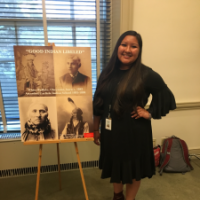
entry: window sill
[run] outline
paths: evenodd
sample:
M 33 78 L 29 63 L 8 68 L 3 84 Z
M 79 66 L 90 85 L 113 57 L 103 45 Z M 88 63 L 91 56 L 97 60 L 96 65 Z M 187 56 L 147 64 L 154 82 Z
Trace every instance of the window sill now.
M 17 141 L 21 141 L 21 133 L 0 133 L 0 142 L 8 142 Z

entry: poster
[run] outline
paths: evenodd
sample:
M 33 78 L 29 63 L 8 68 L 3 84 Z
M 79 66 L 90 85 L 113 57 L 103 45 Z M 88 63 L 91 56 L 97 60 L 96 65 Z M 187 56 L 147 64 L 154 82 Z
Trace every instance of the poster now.
M 93 132 L 92 115 L 92 97 L 91 64 L 91 51 L 90 47 L 66 47 L 44 46 L 14 46 L 15 63 L 18 98 L 20 116 L 21 132 L 21 139 L 23 142 L 30 141 L 53 140 L 63 140 L 79 138 L 83 138 L 85 133 Z

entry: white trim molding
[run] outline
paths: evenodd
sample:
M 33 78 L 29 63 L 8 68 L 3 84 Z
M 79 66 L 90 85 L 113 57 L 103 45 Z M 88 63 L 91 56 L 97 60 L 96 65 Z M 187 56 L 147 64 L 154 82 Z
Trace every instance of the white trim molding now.
M 46 12 L 45 4 L 45 0 L 42 0 L 43 15 L 43 24 L 44 34 L 44 38 L 45 46 L 48 46 L 48 40 L 47 27 Z
M 97 52 L 96 56 L 97 54 L 96 60 L 97 58 L 97 81 L 100 75 L 100 4 L 99 0 L 96 0 L 96 54 Z
M 200 109 L 200 102 L 185 102 L 181 103 L 177 103 L 177 105 L 176 103 L 177 107 L 175 111 L 186 110 L 193 110 Z
M 200 109 L 200 102 L 182 102 L 180 103 L 176 103 L 177 108 L 174 110 L 173 111 L 189 110 L 193 110 Z M 149 107 L 149 105 L 147 105 L 146 104 L 145 109 L 148 109 Z
M 133 26 L 133 5 L 134 1 L 132 0 L 121 0 L 121 4 L 120 17 L 121 15 L 120 20 L 120 34 L 124 33 L 125 31 L 132 30 Z

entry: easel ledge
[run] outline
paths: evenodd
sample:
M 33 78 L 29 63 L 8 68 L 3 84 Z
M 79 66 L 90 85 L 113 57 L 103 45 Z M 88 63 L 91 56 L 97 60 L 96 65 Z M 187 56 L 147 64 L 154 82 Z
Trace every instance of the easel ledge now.
M 94 138 L 75 138 L 77 139 L 73 139 L 57 140 L 48 140 L 44 141 L 46 140 L 42 141 L 27 141 L 22 144 L 27 145 L 43 144 L 47 144 L 54 143 L 60 144 L 59 143 L 76 142 L 80 142 L 89 141 L 94 141 Z

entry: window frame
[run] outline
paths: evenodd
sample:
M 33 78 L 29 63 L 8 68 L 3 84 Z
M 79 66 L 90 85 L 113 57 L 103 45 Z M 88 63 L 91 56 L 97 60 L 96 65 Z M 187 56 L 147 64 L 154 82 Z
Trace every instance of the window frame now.
M 96 14 L 96 19 L 90 20 L 73 20 L 73 19 L 75 15 L 75 10 L 71 9 L 74 13 L 72 13 L 72 17 L 69 18 L 71 19 L 46 19 L 46 25 L 51 24 L 52 23 L 63 23 L 82 24 L 96 24 L 96 53 L 96 71 L 97 75 L 96 80 L 100 73 L 100 65 L 101 67 L 100 60 L 100 25 L 101 27 L 100 18 L 100 0 L 96 0 L 96 6 L 95 10 Z M 38 18 L 34 19 L 32 18 L 28 19 L 12 18 L 0 18 L 0 22 L 13 22 L 15 25 L 16 45 L 17 44 L 19 43 L 19 37 L 17 37 L 17 27 L 16 23 L 19 22 L 28 22 L 43 23 L 44 38 L 44 46 L 45 44 L 45 37 L 49 38 L 48 37 L 48 30 L 47 26 L 45 31 L 45 17 L 47 17 L 43 15 L 43 18 L 39 19 Z M 8 134 L 12 134 L 13 131 L 11 131 L 7 130 L 7 120 L 4 107 L 4 104 L 2 92 L 0 92 L 0 109 L 3 127 L 3 132 L 0 128 L 0 135 L 3 134 L 7 133 Z M 73 30 L 72 33 L 72 39 L 74 42 L 73 46 L 76 46 L 76 31 Z M 3 61 L 6 62 L 13 62 L 13 60 L 7 60 Z M 74 6 L 73 2 L 74 2 L 74 0 L 70 0 L 71 4 L 73 4 L 72 6 Z M 42 11 L 42 13 L 46 13 L 46 10 L 43 5 L 43 9 L 45 9 L 45 12 Z M 75 24 L 72 28 L 73 29 L 77 28 Z M 1 89 L 1 83 L 0 85 L 0 91 Z M 19 134 L 21 135 L 20 131 L 19 129 Z M 108 0 L 109 4 L 111 2 Z M 19 120 L 18 118 L 19 122 L 20 124 L 20 118 Z M 45 0 L 41 1 L 45 2 Z M 18 137 L 19 139 L 20 141 L 20 137 Z

